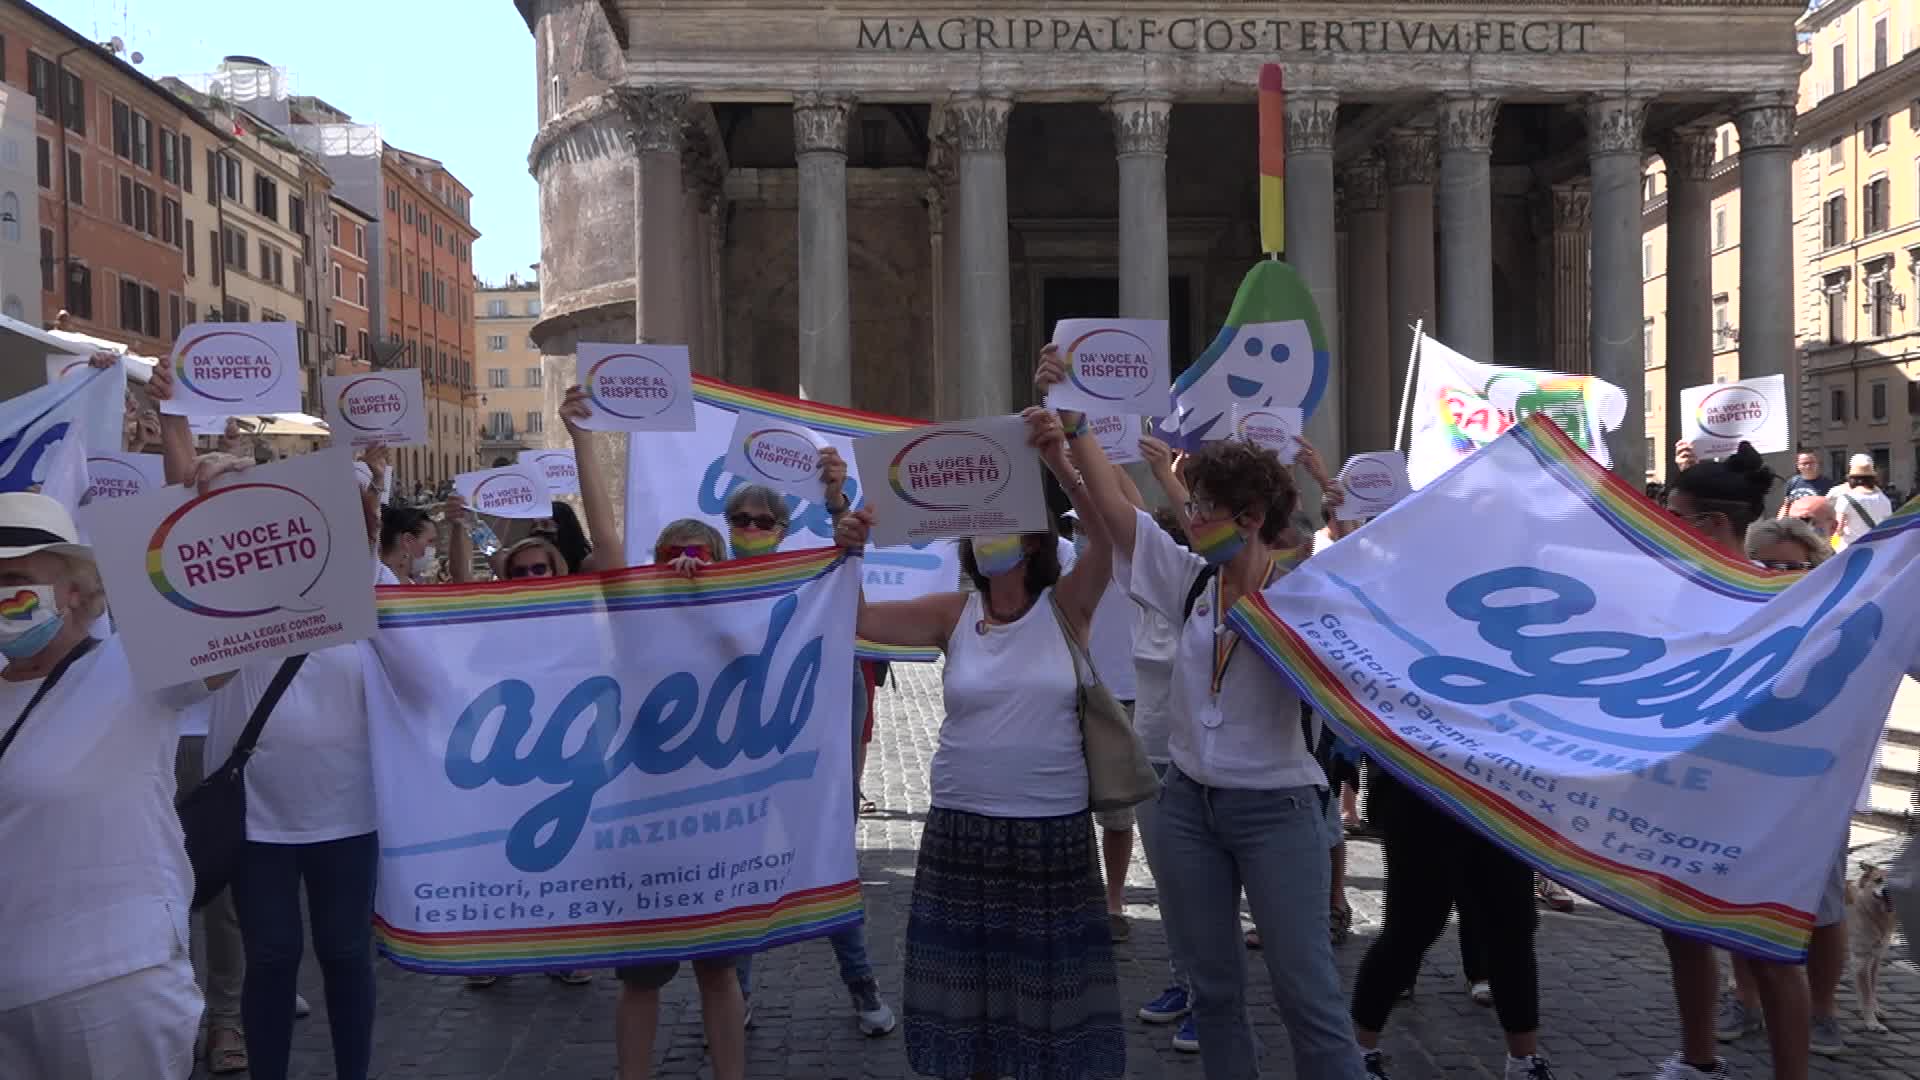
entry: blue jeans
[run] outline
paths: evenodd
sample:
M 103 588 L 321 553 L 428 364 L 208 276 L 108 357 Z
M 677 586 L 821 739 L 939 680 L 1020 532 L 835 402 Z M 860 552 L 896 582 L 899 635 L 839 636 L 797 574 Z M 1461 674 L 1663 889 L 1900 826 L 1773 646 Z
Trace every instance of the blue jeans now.
M 827 939 L 834 949 L 843 982 L 850 988 L 874 980 L 868 952 L 864 921 L 831 934 Z M 743 996 L 752 993 L 751 977 L 753 954 L 743 954 L 736 959 L 736 968 Z
M 1245 958 L 1237 899 L 1244 888 L 1293 1053 L 1293 1075 L 1303 1080 L 1364 1080 L 1364 1064 L 1353 1034 L 1327 928 L 1331 865 L 1322 817 L 1321 790 L 1307 787 L 1267 790 L 1208 788 L 1173 768 L 1167 773 L 1156 808 L 1166 876 L 1157 878 L 1170 933 L 1188 964 L 1206 1080 L 1250 1080 L 1259 1076 L 1258 1048 L 1247 1016 Z
M 341 1080 L 366 1080 L 370 1066 L 375 1001 L 371 925 L 378 852 L 377 833 L 297 846 L 248 842 L 231 887 L 245 952 L 245 975 L 241 1004 L 252 1080 L 284 1080 L 288 1073 L 297 978 L 303 950 L 301 887 L 304 881 L 315 951 L 321 967 L 336 1076 Z
M 1137 824 L 1144 855 L 1158 892 L 1165 893 L 1165 886 L 1161 884 L 1170 872 L 1166 862 L 1164 840 L 1160 834 L 1159 800 L 1156 796 L 1135 807 Z M 1188 966 L 1178 942 L 1169 934 L 1169 966 L 1172 985 L 1190 989 L 1190 979 L 1187 972 Z M 1171 766 L 1164 763 L 1153 763 L 1152 767 L 1163 784 Z

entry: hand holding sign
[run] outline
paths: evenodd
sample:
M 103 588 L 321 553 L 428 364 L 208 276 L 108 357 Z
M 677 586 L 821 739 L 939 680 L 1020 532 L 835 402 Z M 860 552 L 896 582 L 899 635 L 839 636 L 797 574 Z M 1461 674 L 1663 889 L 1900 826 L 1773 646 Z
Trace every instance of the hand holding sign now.
M 552 501 L 541 469 L 529 465 L 521 464 L 461 474 L 455 477 L 455 492 L 476 512 L 507 518 L 539 519 L 552 516 Z
M 685 345 L 634 344 L 630 345 L 580 344 L 577 358 L 588 408 L 584 416 L 573 416 L 572 425 L 583 430 L 615 430 L 649 432 L 693 431 L 695 427 L 689 351 Z
M 1687 388 L 1680 393 L 1684 438 L 1700 456 L 1715 458 L 1732 454 L 1743 440 L 1760 453 L 1779 453 L 1792 449 L 1784 377 L 1778 374 L 1751 379 Z
M 743 410 L 738 414 L 729 442 L 723 469 L 749 483 L 764 485 L 783 494 L 810 501 L 820 498 L 822 493 L 818 465 L 824 442 L 802 425 L 780 420 L 759 412 Z
M 1050 407 L 1083 411 L 1143 415 L 1164 413 L 1169 407 L 1170 374 L 1167 321 L 1136 319 L 1070 319 L 1057 322 L 1051 345 L 1061 361 L 1063 379 L 1053 385 L 1045 398 Z
M 526 450 L 519 453 L 517 460 L 520 464 L 533 466 L 541 471 L 547 484 L 549 495 L 556 499 L 565 496 L 581 494 L 578 472 L 578 465 L 575 452 L 570 450 Z
M 1236 403 L 1230 407 L 1232 425 L 1229 430 L 1236 436 L 1254 445 L 1273 451 L 1283 464 L 1292 464 L 1298 452 L 1303 428 L 1303 415 L 1300 407 L 1258 406 L 1243 408 Z
M 179 337 L 168 365 L 177 385 L 161 408 L 172 415 L 201 416 L 295 412 L 301 408 L 297 325 L 289 322 L 257 323 L 199 323 L 188 327 Z
M 1379 452 L 1354 455 L 1343 468 L 1339 480 L 1348 495 L 1334 516 L 1340 521 L 1363 521 L 1379 515 L 1411 494 L 1406 457 L 1399 452 Z
M 866 479 L 865 498 L 874 513 L 876 542 L 885 546 L 992 533 L 1045 532 L 1051 527 L 1026 419 L 1009 415 L 859 438 L 852 443 L 859 472 Z

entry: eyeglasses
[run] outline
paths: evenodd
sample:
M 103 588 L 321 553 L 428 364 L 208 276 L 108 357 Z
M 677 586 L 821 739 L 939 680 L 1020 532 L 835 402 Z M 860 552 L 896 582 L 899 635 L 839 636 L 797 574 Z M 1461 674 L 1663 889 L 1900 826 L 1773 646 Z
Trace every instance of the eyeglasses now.
M 1762 565 L 1769 570 L 1782 571 L 1807 571 L 1813 569 L 1813 563 L 1804 561 L 1799 562 L 1762 560 Z
M 1187 517 L 1191 520 L 1200 519 L 1210 519 L 1230 513 L 1230 508 L 1222 504 L 1209 499 L 1201 498 L 1194 498 L 1188 500 L 1184 505 Z
M 770 514 L 757 515 L 741 512 L 732 515 L 727 519 L 730 525 L 737 529 L 756 529 L 762 531 L 773 531 L 780 525 L 779 520 Z
M 656 564 L 666 564 L 682 556 L 704 562 L 712 562 L 712 557 L 707 545 L 663 545 L 656 547 L 655 560 Z
M 507 569 L 507 576 L 510 581 L 532 577 L 548 577 L 552 575 L 552 569 L 548 562 L 543 561 L 537 563 L 518 565 L 510 565 Z

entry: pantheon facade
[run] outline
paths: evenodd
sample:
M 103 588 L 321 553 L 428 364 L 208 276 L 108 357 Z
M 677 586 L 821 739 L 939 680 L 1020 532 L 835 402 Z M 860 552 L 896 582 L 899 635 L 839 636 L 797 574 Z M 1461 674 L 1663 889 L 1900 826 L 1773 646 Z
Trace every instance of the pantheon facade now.
M 1805 0 L 1523 0 L 1485 5 L 1427 0 L 1324 0 L 1310 4 L 979 1 L 967 6 L 864 0 L 826 5 L 783 0 L 515 0 L 535 37 L 540 125 L 528 158 L 541 190 L 543 318 L 532 331 L 560 391 L 577 341 L 687 342 L 697 369 L 732 381 L 908 417 L 949 418 L 1012 412 L 1028 402 L 1031 365 L 1058 317 L 1113 315 L 1170 319 L 1177 365 L 1191 361 L 1219 329 L 1240 278 L 1259 255 L 1255 89 L 1262 63 L 1282 63 L 1287 84 L 1286 255 L 1310 284 L 1334 345 L 1334 382 L 1309 431 L 1329 456 L 1390 447 L 1415 321 L 1474 359 L 1603 375 L 1633 399 L 1613 446 L 1620 471 L 1637 480 L 1663 434 L 1645 430 L 1642 262 L 1643 165 L 1656 154 L 1669 166 L 1669 356 L 1711 356 L 1708 181 L 1716 125 L 1736 122 L 1741 163 L 1741 375 L 1793 374 L 1791 141 L 1801 56 L 1794 31 Z

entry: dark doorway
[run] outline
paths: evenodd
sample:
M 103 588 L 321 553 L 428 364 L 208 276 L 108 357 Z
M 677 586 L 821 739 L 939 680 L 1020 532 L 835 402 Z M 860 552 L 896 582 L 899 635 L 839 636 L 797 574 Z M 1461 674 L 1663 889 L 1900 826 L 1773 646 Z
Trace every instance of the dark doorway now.
M 1041 333 L 1050 338 L 1054 326 L 1060 319 L 1081 318 L 1111 318 L 1118 311 L 1119 303 L 1117 277 L 1052 277 L 1043 284 Z M 1176 275 L 1170 281 L 1169 326 L 1172 372 L 1177 378 L 1194 359 L 1190 319 L 1191 309 L 1188 278 Z

